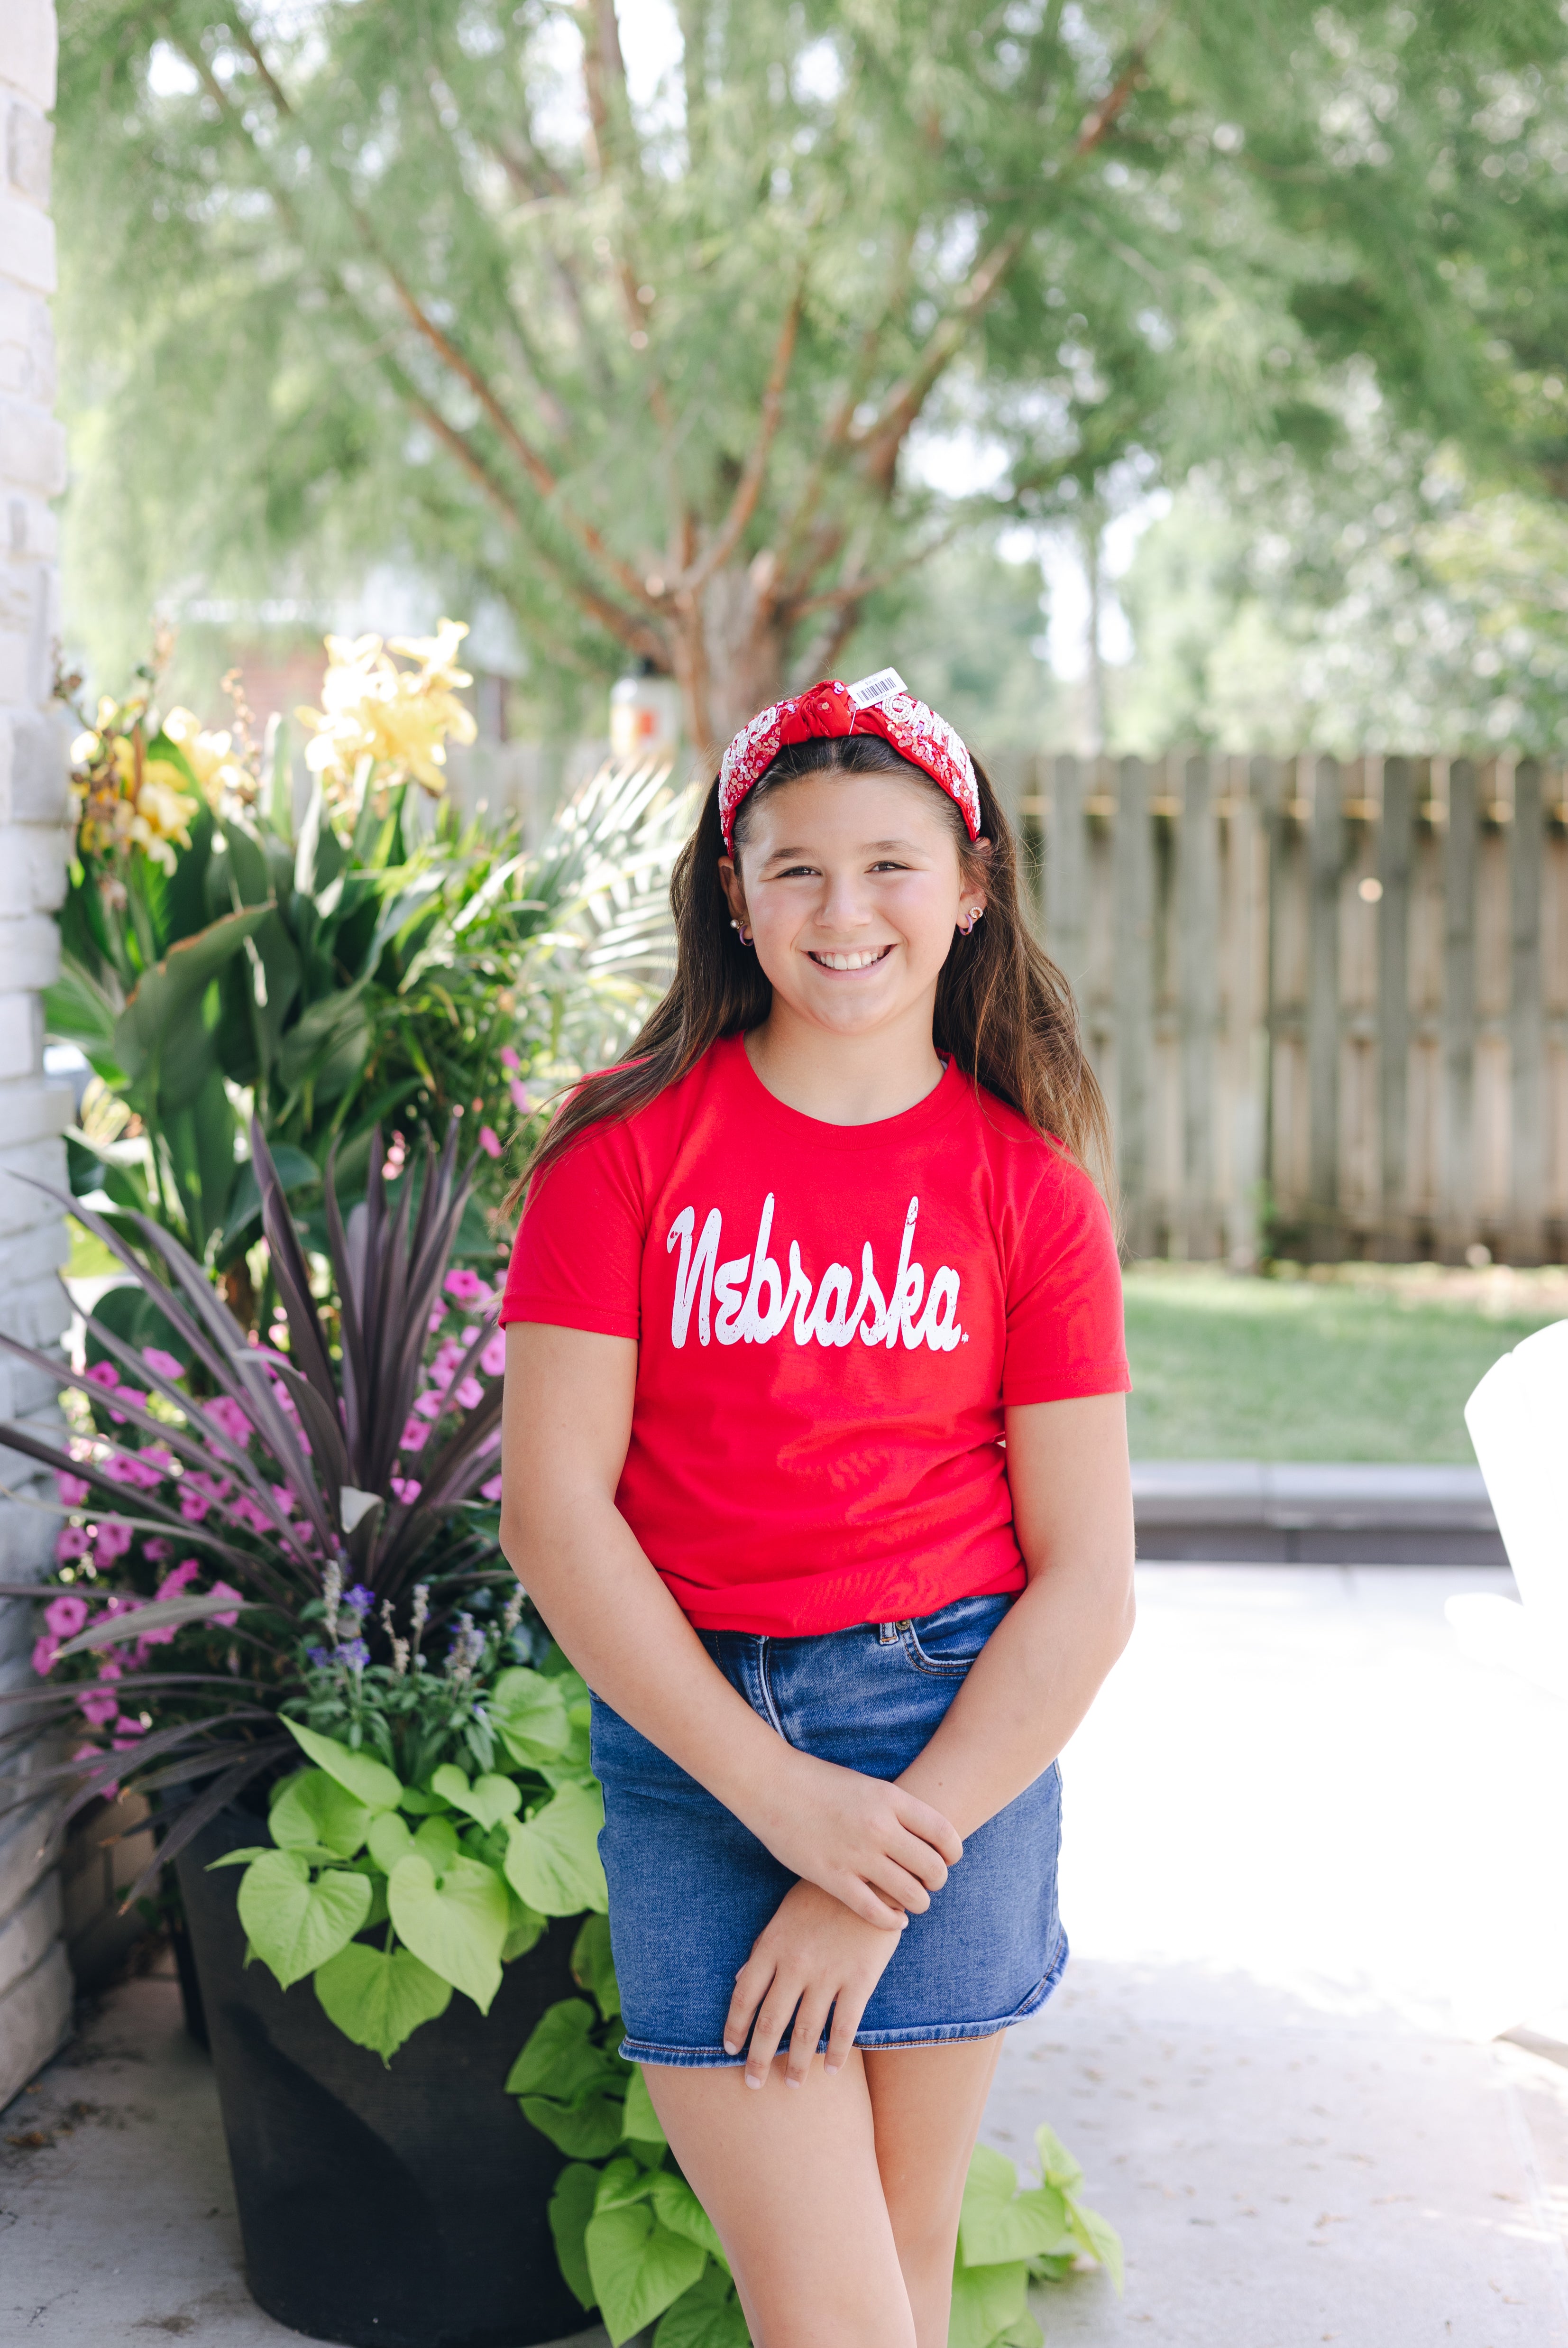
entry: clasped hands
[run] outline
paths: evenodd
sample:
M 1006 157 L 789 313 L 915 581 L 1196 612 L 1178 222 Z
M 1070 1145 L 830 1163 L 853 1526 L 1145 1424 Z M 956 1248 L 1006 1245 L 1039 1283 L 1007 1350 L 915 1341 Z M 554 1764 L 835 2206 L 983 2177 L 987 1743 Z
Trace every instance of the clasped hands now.
M 804 2086 L 831 2008 L 833 2019 L 825 2067 L 832 2075 L 846 2061 L 866 2004 L 911 1915 L 925 1912 L 964 1852 L 961 1838 L 944 1815 L 897 1785 L 797 1754 L 766 1815 L 745 1821 L 782 1863 L 801 1879 L 790 1890 L 739 1972 L 723 2036 L 726 2052 L 737 2054 L 751 2038 L 744 2075 L 748 2086 L 762 2087 L 793 2015 L 785 2085 Z

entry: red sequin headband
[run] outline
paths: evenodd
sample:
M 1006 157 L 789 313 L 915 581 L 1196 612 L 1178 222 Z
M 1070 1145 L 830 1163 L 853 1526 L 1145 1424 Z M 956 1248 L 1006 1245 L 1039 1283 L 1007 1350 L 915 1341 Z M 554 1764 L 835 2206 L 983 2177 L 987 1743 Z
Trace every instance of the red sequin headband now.
M 853 685 L 826 680 L 762 711 L 733 737 L 725 753 L 720 771 L 719 811 L 725 850 L 733 852 L 734 819 L 743 799 L 764 775 L 783 747 L 814 737 L 843 738 L 856 733 L 878 735 L 938 783 L 962 812 L 971 841 L 980 837 L 981 824 L 978 783 L 970 754 L 953 726 L 926 705 L 911 697 L 896 670 L 885 669 Z

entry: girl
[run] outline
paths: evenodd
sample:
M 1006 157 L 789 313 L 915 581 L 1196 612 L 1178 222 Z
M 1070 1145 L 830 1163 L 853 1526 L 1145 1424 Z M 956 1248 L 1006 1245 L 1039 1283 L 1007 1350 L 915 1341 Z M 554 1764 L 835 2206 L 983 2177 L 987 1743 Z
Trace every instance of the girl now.
M 718 2229 L 758 2348 L 943 2348 L 960 2196 L 1004 2028 L 1039 2008 L 1066 1962 L 1055 1895 L 1060 1753 L 1130 1633 L 1132 1544 L 1119 1276 L 1110 1220 L 1083 1164 L 1102 1151 L 1106 1122 L 1065 984 L 1022 924 L 1008 822 L 958 735 L 886 671 L 856 687 L 825 683 L 760 714 L 731 745 L 674 879 L 678 972 L 624 1065 L 585 1081 L 559 1112 L 535 1164 L 508 1278 L 502 1542 L 551 1632 L 590 1686 L 612 1941 L 627 2036 L 678 2160 Z

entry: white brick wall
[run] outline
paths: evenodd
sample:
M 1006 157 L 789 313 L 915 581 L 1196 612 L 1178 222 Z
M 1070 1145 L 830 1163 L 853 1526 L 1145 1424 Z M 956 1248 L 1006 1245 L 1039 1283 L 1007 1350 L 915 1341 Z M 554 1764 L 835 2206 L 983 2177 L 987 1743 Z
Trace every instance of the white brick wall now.
M 64 891 L 65 725 L 49 699 L 57 619 L 56 530 L 49 502 L 65 488 L 65 436 L 52 415 L 56 366 L 47 298 L 55 289 L 55 240 L 48 208 L 56 41 L 54 0 L 0 0 L 0 1314 L 8 1332 L 47 1345 L 64 1326 L 67 1313 L 54 1273 L 67 1253 L 61 1218 L 11 1174 L 65 1183 L 61 1128 L 69 1120 L 69 1091 L 44 1079 L 39 994 L 57 967 L 58 940 L 51 916 Z M 0 2106 L 59 2045 L 69 2026 L 71 1997 L 55 1869 L 58 1844 L 44 1806 L 0 1821 Z M 28 1578 L 48 1560 L 50 1519 L 17 1502 L 0 1499 L 0 1580 Z M 22 1684 L 27 1675 L 28 1608 L 0 1601 L 0 1685 Z M 0 1416 L 42 1414 L 53 1406 L 36 1375 L 0 1357 Z M 40 1489 L 17 1455 L 0 1453 L 0 1478 L 15 1490 Z

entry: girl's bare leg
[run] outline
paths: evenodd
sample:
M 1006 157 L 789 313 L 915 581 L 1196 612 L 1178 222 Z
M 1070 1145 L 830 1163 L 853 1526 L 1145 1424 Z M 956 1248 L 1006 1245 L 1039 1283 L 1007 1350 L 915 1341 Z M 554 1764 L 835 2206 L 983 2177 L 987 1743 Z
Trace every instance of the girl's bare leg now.
M 1001 2034 L 985 2040 L 952 2042 L 930 2047 L 869 2051 L 863 2056 L 872 2107 L 878 2170 L 913 2317 L 917 2348 L 947 2348 L 952 2275 L 964 2183 L 1000 2050 Z
M 962 2186 L 1000 2043 L 996 2039 L 854 2055 L 834 2078 L 816 2061 L 803 2089 L 785 2088 L 782 2055 L 761 2093 L 744 2086 L 742 2070 L 646 2066 L 650 2094 L 681 2165 L 724 2242 L 756 2348 L 946 2348 L 952 2261 Z

